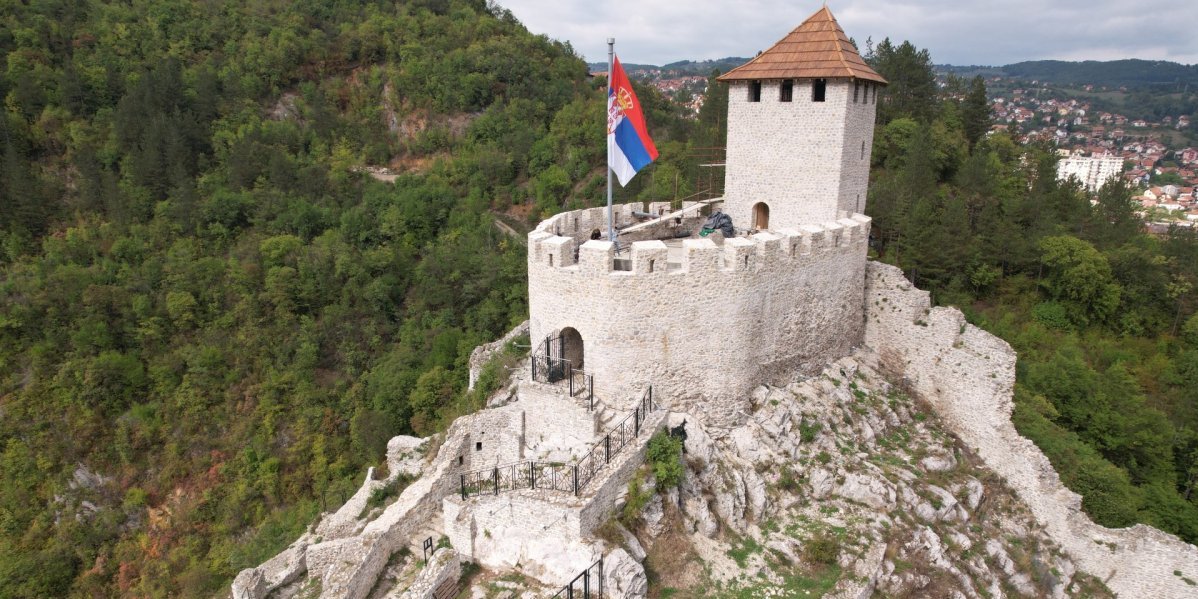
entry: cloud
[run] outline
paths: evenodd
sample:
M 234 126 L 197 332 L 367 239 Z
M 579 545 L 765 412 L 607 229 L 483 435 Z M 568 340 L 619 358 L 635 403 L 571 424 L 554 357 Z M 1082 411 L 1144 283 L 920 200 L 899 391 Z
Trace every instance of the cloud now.
M 1170 60 L 1190 64 L 1198 63 L 1198 49 L 1193 28 L 1198 21 L 1198 2 L 1101 0 L 1009 0 L 1002 2 L 975 0 L 850 0 L 829 5 L 846 33 L 862 44 L 868 39 L 908 40 L 920 48 L 927 48 L 936 63 L 997 65 L 1036 59 L 1091 60 L 1134 58 Z M 818 2 L 802 3 L 780 0 L 660 0 L 652 2 L 625 0 L 588 1 L 576 0 L 499 0 L 532 31 L 571 43 L 589 62 L 606 61 L 606 37 L 617 38 L 617 51 L 625 62 L 662 64 L 684 59 L 708 59 L 732 56 L 751 56 L 773 44 L 821 6 Z

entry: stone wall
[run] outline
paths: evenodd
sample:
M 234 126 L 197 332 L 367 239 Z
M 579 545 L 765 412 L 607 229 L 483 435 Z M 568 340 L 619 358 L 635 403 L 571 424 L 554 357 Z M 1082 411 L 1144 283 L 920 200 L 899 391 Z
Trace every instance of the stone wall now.
M 398 599 L 434 599 L 434 593 L 441 584 L 448 580 L 457 580 L 461 575 L 461 566 L 459 558 L 456 552 L 448 548 L 440 548 L 435 551 L 425 567 L 405 592 Z
M 825 102 L 812 102 L 812 80 L 794 81 L 793 102 L 780 102 L 779 96 L 780 81 L 761 81 L 761 102 L 749 102 L 749 82 L 731 82 L 729 90 L 727 148 L 724 208 L 738 227 L 748 229 L 752 223 L 752 208 L 758 201 L 769 205 L 770 229 L 796 228 L 803 224 L 833 221 L 845 214 L 860 212 L 864 206 L 876 106 L 871 102 L 853 102 L 853 81 L 845 79 L 831 79 L 827 81 Z M 861 143 L 865 141 L 865 154 L 861 156 Z
M 520 336 L 528 333 L 528 321 L 526 320 L 498 340 L 478 346 L 473 350 L 469 359 L 469 369 L 468 390 L 473 390 L 482 369 L 490 359 L 502 351 L 508 343 Z
M 525 415 L 525 448 L 524 457 L 531 460 L 567 462 L 576 458 L 595 441 L 596 431 L 595 416 L 579 401 L 568 397 L 567 387 L 563 385 L 553 386 L 523 380 L 518 393 L 518 400 L 513 406 L 523 410 Z
M 565 583 L 599 556 L 601 547 L 593 537 L 594 530 L 611 517 L 631 478 L 644 461 L 649 439 L 664 426 L 667 414 L 663 409 L 650 414 L 634 444 L 616 456 L 577 497 L 570 494 L 545 490 L 518 490 L 464 500 L 456 495 L 447 496 L 443 503 L 443 520 L 445 532 L 455 550 L 465 557 L 492 569 L 511 569 L 520 563 L 522 571 L 550 585 Z
M 881 365 L 906 379 L 910 386 L 938 412 L 947 426 L 1020 496 L 1049 535 L 1065 549 L 1082 570 L 1102 579 L 1121 597 L 1181 598 L 1198 596 L 1174 571 L 1192 578 L 1198 577 L 1198 549 L 1154 528 L 1142 525 L 1114 530 L 1094 524 L 1081 510 L 1081 497 L 1064 487 L 1048 459 L 1032 442 L 1018 434 L 1011 422 L 1016 354 L 1006 342 L 967 323 L 958 309 L 931 308 L 928 293 L 914 288 L 896 267 L 870 262 L 866 282 L 866 345 L 878 353 Z
M 502 407 L 482 410 L 465 419 L 459 420 L 464 439 L 456 468 L 466 471 L 498 466 L 520 460 L 524 458 L 525 412 L 519 404 L 510 404 Z
M 850 219 L 723 240 L 722 246 L 709 239 L 683 239 L 681 262 L 671 263 L 670 250 L 660 241 L 633 242 L 627 256 L 631 270 L 614 270 L 615 247 L 607 241 L 586 241 L 575 253 L 576 239 L 552 232 L 574 229 L 559 218 L 546 221 L 528 236 L 530 330 L 534 345 L 552 333 L 570 326 L 580 332 L 585 349 L 585 369 L 594 375 L 595 393 L 614 409 L 628 408 L 650 383 L 671 408 L 702 416 L 710 426 L 732 426 L 744 419 L 748 392 L 761 383 L 785 383 L 777 379 L 797 372 L 814 373 L 861 342 L 863 285 L 869 218 L 858 214 Z

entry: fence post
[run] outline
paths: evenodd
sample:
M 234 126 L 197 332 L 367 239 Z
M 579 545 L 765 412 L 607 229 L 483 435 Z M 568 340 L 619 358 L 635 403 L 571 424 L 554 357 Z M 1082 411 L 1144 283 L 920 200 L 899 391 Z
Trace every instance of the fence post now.
M 593 382 L 593 375 L 587 375 L 586 381 L 587 381 L 589 408 L 590 411 L 594 411 L 594 405 Z
M 599 582 L 598 596 L 602 599 L 604 591 L 604 579 L 603 562 L 603 558 L 601 555 L 598 561 Z
M 588 569 L 584 570 L 583 577 L 583 590 L 584 598 L 589 599 L 590 597 L 590 590 L 589 586 L 590 578 L 589 566 Z
M 497 467 L 493 469 L 493 476 L 494 494 L 497 495 L 499 494 L 499 480 L 498 469 Z
M 467 492 L 465 484 L 465 474 L 460 474 L 461 495 L 463 500 L 467 500 Z
M 535 462 L 529 461 L 529 469 L 530 489 L 536 489 L 536 475 Z
M 634 437 L 639 436 L 640 424 L 640 408 L 638 407 L 634 412 Z
M 576 462 L 572 467 L 573 485 L 573 491 L 576 497 L 579 493 L 578 474 L 578 467 Z
M 610 442 L 611 438 L 610 433 L 604 437 L 605 453 L 605 463 L 610 463 L 610 459 L 611 453 Z

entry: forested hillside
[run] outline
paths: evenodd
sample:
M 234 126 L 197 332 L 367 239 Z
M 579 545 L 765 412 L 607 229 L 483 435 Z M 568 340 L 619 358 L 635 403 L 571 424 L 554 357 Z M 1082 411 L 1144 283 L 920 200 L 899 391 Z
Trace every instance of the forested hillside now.
M 193 3 L 171 0 L 46 0 L 0 3 L 0 97 L 0 550 L 0 597 L 218 596 L 238 569 L 256 564 L 298 536 L 324 505 L 342 502 L 395 433 L 429 434 L 479 403 L 481 393 L 464 393 L 468 351 L 526 317 L 523 247 L 491 225 L 493 212 L 517 220 L 602 201 L 604 82 L 591 79 L 570 47 L 530 34 L 505 11 L 482 1 Z M 1192 320 L 1198 244 L 1181 232 L 1162 240 L 1141 235 L 1124 193 L 1110 191 L 1093 207 L 1079 190 L 1054 182 L 1051 152 L 1018 148 L 1003 136 L 985 138 L 984 89 L 962 104 L 938 101 L 927 54 L 885 42 L 871 58 L 893 83 L 881 104 L 870 211 L 875 217 L 876 249 L 942 301 L 970 306 L 970 317 L 1013 342 L 1021 354 L 1017 417 L 1022 430 L 1041 444 L 1096 518 L 1114 526 L 1141 520 L 1198 540 L 1198 433 L 1198 321 Z M 709 173 L 693 149 L 722 145 L 726 88 L 714 84 L 698 120 L 689 120 L 650 88 L 637 88 L 662 157 L 618 194 L 616 201 L 677 199 L 702 190 Z M 359 172 L 372 164 L 402 171 L 394 183 L 379 182 Z
M 961 306 L 971 321 L 1009 341 L 1019 353 L 1015 407 L 1015 426 L 1044 450 L 1067 485 L 1084 496 L 1083 507 L 1098 523 L 1119 527 L 1143 521 L 1194 543 L 1198 538 L 1198 346 L 1198 293 L 1198 244 L 1192 229 L 1177 229 L 1162 237 L 1144 234 L 1128 189 L 1109 184 L 1094 199 L 1072 184 L 1056 181 L 1055 155 L 1052 147 L 1019 147 L 1003 134 L 987 134 L 989 119 L 983 80 L 953 81 L 949 92 L 962 101 L 942 101 L 936 91 L 928 52 L 883 41 L 868 58 L 891 83 L 880 103 L 868 212 L 874 217 L 875 249 L 883 260 L 900 265 L 915 284 L 931 291 L 937 303 Z
M 220 594 L 236 571 L 259 562 L 298 536 L 324 504 L 338 504 L 378 459 L 390 435 L 432 433 L 480 399 L 464 392 L 468 351 L 527 317 L 523 247 L 492 227 L 491 210 L 535 217 L 601 196 L 603 94 L 569 46 L 531 35 L 505 11 L 481 1 L 196 3 L 168 0 L 47 0 L 0 3 L 0 97 L 5 98 L 0 133 L 0 597 L 202 597 Z M 645 91 L 667 164 L 684 126 L 663 101 Z M 404 171 L 392 185 L 357 173 L 361 165 L 390 165 Z M 624 195 L 663 193 L 646 175 Z

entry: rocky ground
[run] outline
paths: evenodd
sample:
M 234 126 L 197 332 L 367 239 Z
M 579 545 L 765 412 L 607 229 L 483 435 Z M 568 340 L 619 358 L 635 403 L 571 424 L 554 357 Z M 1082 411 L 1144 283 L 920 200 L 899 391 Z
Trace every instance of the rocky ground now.
M 753 392 L 747 424 L 730 431 L 706 431 L 687 414 L 671 414 L 670 426 L 685 429 L 684 478 L 676 488 L 657 489 L 648 465 L 636 480 L 642 488 L 631 491 L 639 510 L 620 505 L 620 515 L 603 527 L 608 575 L 625 591 L 605 596 L 692 597 L 909 597 L 913 598 L 1114 597 L 1101 581 L 1083 573 L 1044 535 L 1015 495 L 941 426 L 929 407 L 916 400 L 876 370 L 876 356 L 863 350 L 830 366 L 820 376 L 798 380 L 785 387 L 760 387 Z M 490 572 L 465 563 L 458 598 L 499 599 L 550 597 L 555 591 L 518 571 Z M 406 551 L 395 554 L 370 597 L 377 599 L 400 597 L 423 566 L 422 554 Z M 381 509 L 367 506 L 367 488 L 338 513 L 323 521 L 317 533 L 339 526 L 358 527 Z M 389 471 L 417 475 L 422 464 L 417 439 L 397 438 L 389 452 Z M 293 584 L 278 596 L 317 596 L 321 590 L 310 581 Z
M 876 371 L 872 354 L 862 352 L 833 364 L 820 376 L 795 382 L 784 388 L 757 388 L 748 424 L 728 432 L 709 434 L 684 415 L 673 415 L 672 426 L 686 421 L 686 475 L 679 487 L 656 494 L 639 516 L 608 527 L 609 540 L 626 548 L 635 558 L 644 555 L 651 597 L 1113 597 L 1100 581 L 1081 573 L 1041 531 L 1012 493 L 941 427 L 930 411 Z

